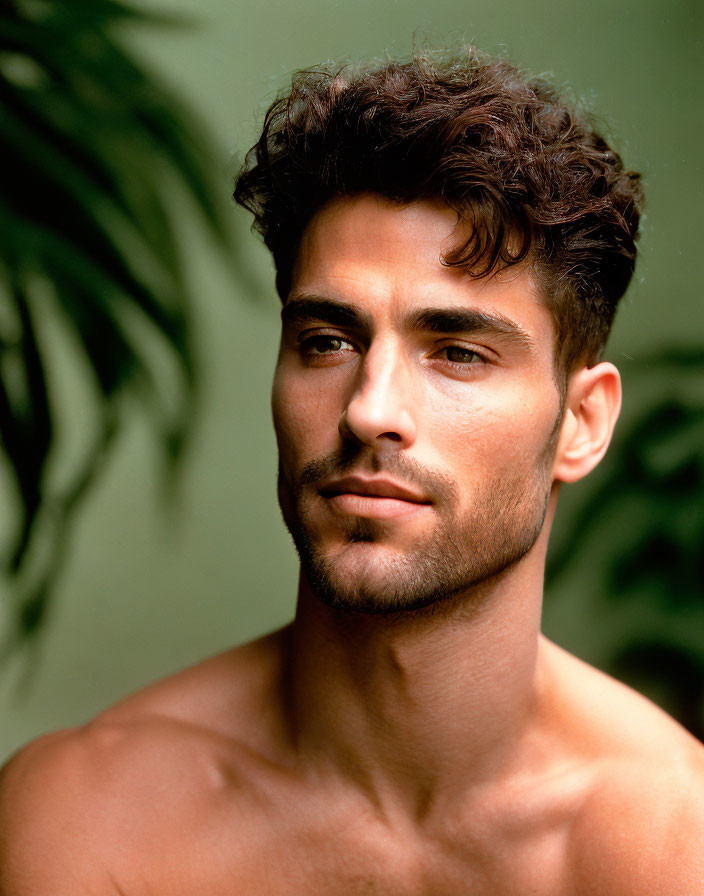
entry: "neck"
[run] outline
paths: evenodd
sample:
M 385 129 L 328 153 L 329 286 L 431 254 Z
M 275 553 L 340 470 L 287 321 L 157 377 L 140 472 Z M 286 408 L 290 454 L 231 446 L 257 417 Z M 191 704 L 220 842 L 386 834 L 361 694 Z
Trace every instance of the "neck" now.
M 382 809 L 400 808 L 418 819 L 428 812 L 430 805 L 503 773 L 517 759 L 521 744 L 537 714 L 537 669 L 544 552 L 539 550 L 499 577 L 430 611 L 384 617 L 331 609 L 315 599 L 305 578 L 301 579 L 298 608 L 292 631 L 289 676 L 290 716 L 299 757 L 321 770 L 349 780 Z

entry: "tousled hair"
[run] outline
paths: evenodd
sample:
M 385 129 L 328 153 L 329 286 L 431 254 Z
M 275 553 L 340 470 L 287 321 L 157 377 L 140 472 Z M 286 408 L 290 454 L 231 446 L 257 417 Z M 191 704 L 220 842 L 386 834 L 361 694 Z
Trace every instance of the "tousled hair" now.
M 408 61 L 372 66 L 325 66 L 296 73 L 290 90 L 269 107 L 260 139 L 249 152 L 235 184 L 235 200 L 253 213 L 255 227 L 275 258 L 277 291 L 285 302 L 301 234 L 315 212 L 332 199 L 372 193 L 403 204 L 425 199 L 439 200 L 451 207 L 465 224 L 466 240 L 443 258 L 444 264 L 460 267 L 476 278 L 488 276 L 506 266 L 527 262 L 555 323 L 555 362 L 562 381 L 578 366 L 598 361 L 620 300 L 634 271 L 641 192 L 639 174 L 626 170 L 620 158 L 594 129 L 585 113 L 559 98 L 557 91 L 542 79 L 530 78 L 504 59 L 489 59 L 470 49 L 461 53 L 419 55 Z

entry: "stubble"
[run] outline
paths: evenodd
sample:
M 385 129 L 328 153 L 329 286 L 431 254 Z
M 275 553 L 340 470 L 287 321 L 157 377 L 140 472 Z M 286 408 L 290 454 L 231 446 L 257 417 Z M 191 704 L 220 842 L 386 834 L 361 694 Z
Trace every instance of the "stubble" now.
M 442 472 L 424 467 L 402 454 L 370 452 L 366 447 L 345 444 L 342 450 L 306 464 L 296 484 L 288 482 L 279 470 L 279 500 L 285 522 L 291 533 L 304 571 L 314 595 L 329 607 L 370 614 L 409 613 L 440 605 L 462 592 L 470 592 L 520 561 L 531 549 L 543 528 L 550 491 L 549 464 L 553 452 L 546 449 L 527 475 L 525 468 L 484 481 L 469 506 L 461 510 L 460 492 L 456 482 Z M 417 488 L 432 499 L 432 511 L 438 521 L 431 533 L 403 551 L 374 551 L 373 544 L 384 544 L 389 535 L 386 521 L 351 516 L 334 521 L 342 536 L 336 551 L 326 549 L 317 533 L 315 517 L 316 502 L 322 501 L 316 486 L 331 477 L 344 475 L 353 470 L 387 475 Z

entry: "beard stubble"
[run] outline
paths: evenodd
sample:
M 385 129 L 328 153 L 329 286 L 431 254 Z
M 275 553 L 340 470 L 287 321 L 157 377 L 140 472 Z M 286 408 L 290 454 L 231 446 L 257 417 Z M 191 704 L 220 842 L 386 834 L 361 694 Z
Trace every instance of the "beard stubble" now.
M 368 448 L 345 442 L 341 450 L 306 464 L 296 483 L 289 483 L 279 468 L 279 500 L 285 523 L 290 531 L 306 577 L 316 598 L 332 608 L 370 614 L 393 614 L 420 611 L 442 604 L 462 592 L 469 592 L 513 566 L 529 552 L 543 528 L 550 493 L 549 470 L 555 444 L 552 438 L 528 476 L 525 469 L 484 481 L 467 510 L 460 512 L 460 492 L 456 483 L 444 473 L 424 467 L 398 452 L 371 452 Z M 385 521 L 351 516 L 334 522 L 342 531 L 341 547 L 333 554 L 325 550 L 315 534 L 314 503 L 322 500 L 316 486 L 327 479 L 349 473 L 352 469 L 377 474 L 384 472 L 407 484 L 418 486 L 430 498 L 439 521 L 432 532 L 401 553 L 370 560 L 362 545 L 382 542 L 389 530 Z

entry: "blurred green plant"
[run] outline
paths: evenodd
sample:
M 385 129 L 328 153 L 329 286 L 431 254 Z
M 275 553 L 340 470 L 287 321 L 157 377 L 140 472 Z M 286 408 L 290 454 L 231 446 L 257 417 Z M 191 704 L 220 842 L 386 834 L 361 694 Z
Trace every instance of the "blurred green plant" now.
M 631 395 L 639 407 L 622 429 L 591 489 L 587 489 L 567 525 L 548 564 L 548 603 L 569 599 L 567 578 L 577 571 L 589 581 L 591 637 L 585 632 L 586 640 L 599 645 L 593 660 L 607 671 L 654 699 L 700 738 L 704 740 L 704 352 L 700 349 L 667 350 L 645 362 L 632 363 L 625 376 L 627 405 Z
M 46 615 L 78 506 L 93 483 L 121 427 L 124 396 L 141 399 L 170 463 L 180 456 L 194 405 L 197 371 L 192 344 L 189 294 L 171 211 L 173 189 L 189 194 L 217 242 L 234 257 L 198 125 L 159 81 L 126 53 L 115 33 L 121 25 L 175 23 L 110 0 L 4 0 L 0 6 L 0 239 L 0 456 L 17 506 L 0 560 L 0 576 L 12 593 L 5 644 L 18 646 L 35 638 Z M 566 525 L 556 531 L 549 564 L 547 610 L 570 601 L 569 582 L 582 575 L 591 600 L 585 618 L 591 627 L 592 661 L 653 697 L 698 735 L 704 737 L 704 363 L 699 350 L 668 352 L 626 371 L 626 391 L 641 397 L 635 412 L 626 420 L 605 463 L 586 484 Z M 67 478 L 53 462 L 64 424 L 54 375 L 56 326 L 80 352 L 92 392 L 84 414 L 92 421 L 90 442 Z
M 227 225 L 208 160 L 214 158 L 200 136 L 204 131 L 158 79 L 122 48 L 117 30 L 135 24 L 178 24 L 175 20 L 140 12 L 113 0 L 5 0 L 0 7 L 0 240 L 0 460 L 16 504 L 0 563 L 0 577 L 5 583 L 6 647 L 31 641 L 44 619 L 78 505 L 93 482 L 121 426 L 123 398 L 129 393 L 142 401 L 170 464 L 181 454 L 193 406 L 197 378 L 190 323 L 190 299 L 171 211 L 174 191 L 190 197 L 219 247 L 230 250 Z M 56 327 L 60 327 L 80 355 L 92 390 L 83 412 L 93 431 L 83 457 L 68 477 L 59 475 L 53 461 L 62 426 L 54 374 Z

